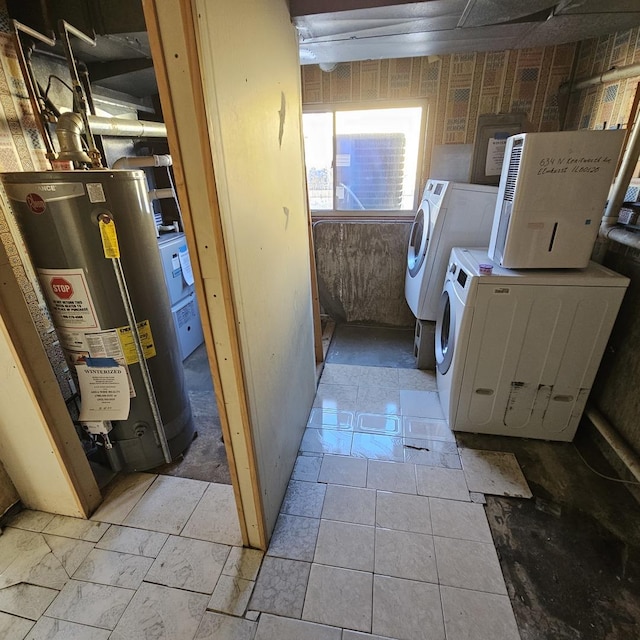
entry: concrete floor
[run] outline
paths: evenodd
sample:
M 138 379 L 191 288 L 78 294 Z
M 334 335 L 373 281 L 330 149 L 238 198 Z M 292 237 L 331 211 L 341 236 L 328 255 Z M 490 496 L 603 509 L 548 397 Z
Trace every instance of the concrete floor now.
M 203 344 L 194 351 L 184 362 L 185 383 L 188 391 L 196 427 L 197 435 L 185 452 L 175 462 L 155 468 L 149 472 L 153 473 L 175 476 L 208 482 L 231 484 L 230 474 L 223 441 L 219 415 L 209 367 L 205 345 Z

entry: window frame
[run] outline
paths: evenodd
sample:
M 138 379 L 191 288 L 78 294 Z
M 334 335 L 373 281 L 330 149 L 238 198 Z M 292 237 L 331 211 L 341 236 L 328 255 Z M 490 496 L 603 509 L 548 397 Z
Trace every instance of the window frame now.
M 365 220 L 376 219 L 413 219 L 422 194 L 421 190 L 424 181 L 423 174 L 425 165 L 427 144 L 426 136 L 428 128 L 429 108 L 429 101 L 422 99 L 410 99 L 409 100 L 330 103 L 303 104 L 302 114 L 311 113 L 331 113 L 333 120 L 333 202 L 335 208 L 335 181 L 336 137 L 335 133 L 336 125 L 336 112 L 343 111 L 378 110 L 421 107 L 422 111 L 420 126 L 420 137 L 416 170 L 413 206 L 411 210 L 373 210 L 369 211 L 355 210 L 338 210 L 334 209 L 320 210 L 309 208 L 313 220 L 344 218 Z M 304 140 L 304 129 L 301 121 L 302 131 Z M 305 177 L 307 176 L 305 164 Z

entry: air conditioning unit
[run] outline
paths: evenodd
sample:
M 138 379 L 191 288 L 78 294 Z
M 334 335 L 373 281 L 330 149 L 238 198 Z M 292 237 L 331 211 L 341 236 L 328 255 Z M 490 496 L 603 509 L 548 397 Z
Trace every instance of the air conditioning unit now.
M 598 232 L 599 225 L 624 139 L 624 130 L 583 131 L 516 134 L 507 140 L 489 248 L 489 258 L 505 268 L 585 268 L 589 261 Z

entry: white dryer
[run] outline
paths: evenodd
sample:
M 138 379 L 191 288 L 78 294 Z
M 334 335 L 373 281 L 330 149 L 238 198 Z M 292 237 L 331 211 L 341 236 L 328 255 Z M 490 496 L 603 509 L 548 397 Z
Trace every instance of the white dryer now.
M 499 267 L 488 258 L 487 250 L 454 248 L 451 255 L 436 321 L 436 356 L 438 389 L 444 414 L 452 430 L 566 441 L 572 441 L 629 280 L 593 262 L 584 270 L 510 270 Z M 493 271 L 488 274 L 480 265 L 488 265 Z
M 451 250 L 455 246 L 488 246 L 497 197 L 498 188 L 493 186 L 475 185 L 436 180 L 429 180 L 411 230 L 408 248 L 405 284 L 405 295 L 408 305 L 418 320 L 436 321 L 438 303 L 444 282 L 445 272 Z

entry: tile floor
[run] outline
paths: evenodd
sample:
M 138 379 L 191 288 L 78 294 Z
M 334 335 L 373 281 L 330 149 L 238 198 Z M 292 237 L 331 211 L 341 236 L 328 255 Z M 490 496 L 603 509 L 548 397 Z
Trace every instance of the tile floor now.
M 21 512 L 0 536 L 0 637 L 6 640 L 354 640 L 389 638 L 400 640 L 518 640 L 519 634 L 483 506 L 472 501 L 453 436 L 441 416 L 433 375 L 420 371 L 327 363 L 268 553 L 242 548 L 230 486 L 148 474 L 131 474 L 112 487 L 101 509 L 88 521 L 29 511 Z

